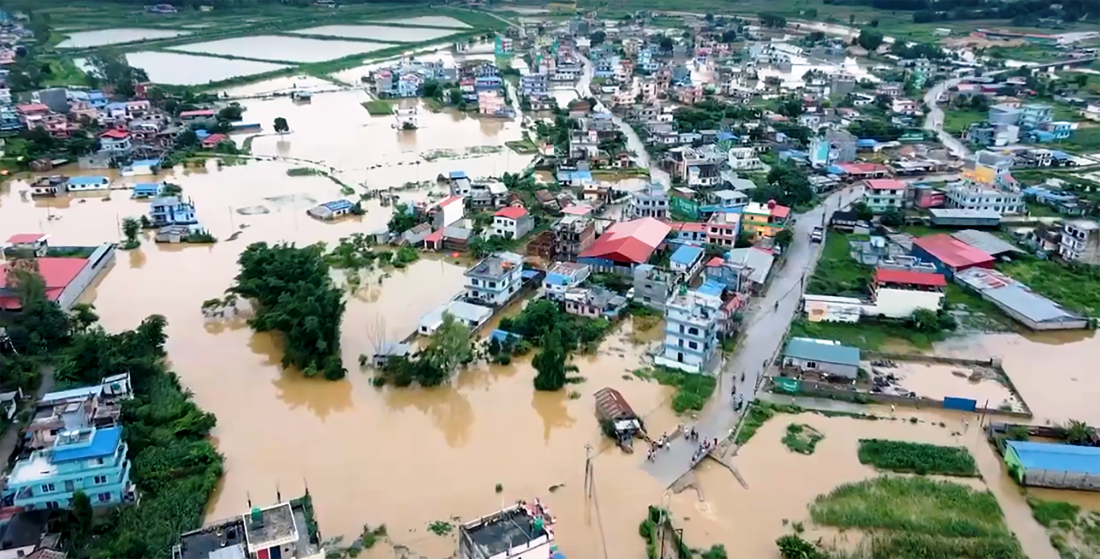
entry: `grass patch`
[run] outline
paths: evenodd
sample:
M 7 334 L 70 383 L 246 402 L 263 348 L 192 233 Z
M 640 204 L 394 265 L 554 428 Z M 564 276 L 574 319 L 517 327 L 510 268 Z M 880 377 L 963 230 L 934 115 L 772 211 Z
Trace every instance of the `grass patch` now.
M 923 333 L 910 329 L 899 323 L 883 322 L 868 318 L 854 324 L 831 322 L 811 322 L 800 319 L 791 324 L 790 337 L 804 337 L 834 340 L 846 345 L 872 350 L 877 350 L 889 345 L 907 344 L 918 349 L 930 349 L 933 343 L 949 336 L 951 332 Z
M 944 299 L 946 308 L 951 311 L 961 326 L 972 330 L 995 331 L 1004 331 L 1011 330 L 1013 326 L 1011 318 L 1006 315 L 993 303 L 983 298 L 979 295 L 954 283 L 948 283 Z
M 761 401 L 755 401 L 750 403 L 734 441 L 737 445 L 742 445 L 748 442 L 762 425 L 778 413 L 785 413 L 796 414 L 805 411 L 801 408 L 796 406 L 779 405 Z
M 1089 128 L 1080 128 L 1072 133 L 1068 139 L 1051 142 L 1042 145 L 1051 149 L 1057 149 L 1070 152 L 1086 154 L 1092 154 L 1100 152 L 1100 127 L 1091 127 Z
M 1049 501 L 1028 497 L 1027 501 L 1035 520 L 1044 526 L 1049 534 L 1051 543 L 1059 553 L 1060 557 L 1068 559 L 1081 559 L 1100 556 L 1100 511 L 1081 511 L 1080 507 L 1071 503 L 1056 501 Z
M 861 439 L 858 454 L 861 463 L 871 465 L 879 469 L 904 473 L 953 475 L 958 476 L 977 476 L 977 468 L 974 460 L 966 448 L 942 446 L 929 444 L 877 439 Z
M 310 176 L 320 175 L 324 173 L 317 169 L 312 168 L 308 167 L 296 167 L 287 170 L 286 175 L 291 177 Z
M 1053 300 L 1073 310 L 1089 316 L 1100 316 L 1100 271 L 1089 266 L 1068 264 L 1057 261 L 1037 260 L 1017 261 L 998 266 L 1001 271 L 1029 286 L 1032 290 Z
M 824 435 L 809 425 L 796 423 L 791 423 L 788 426 L 785 434 L 781 441 L 787 448 L 793 452 L 808 455 L 813 454 L 817 443 L 824 438 Z
M 395 113 L 392 102 L 384 100 L 373 100 L 361 103 L 371 116 L 382 116 L 391 115 Z
M 635 371 L 635 376 L 648 380 L 655 380 L 662 385 L 675 387 L 676 391 L 672 400 L 672 406 L 677 415 L 690 411 L 701 411 L 717 387 L 717 378 L 704 374 L 694 374 L 664 367 L 655 367 L 651 369 Z
M 872 532 L 871 543 L 874 557 L 924 559 L 950 558 L 955 559 L 1025 559 L 1015 535 L 1006 526 L 1002 512 L 994 496 L 988 491 L 978 491 L 962 485 L 919 477 L 884 476 L 868 480 L 841 485 L 826 495 L 818 496 L 810 507 L 811 517 L 818 524 L 845 529 L 857 529 Z
M 945 107 L 944 114 L 943 130 L 953 134 L 958 135 L 967 129 L 970 124 L 984 121 L 988 119 L 988 112 L 968 110 L 956 110 Z
M 834 232 L 827 235 L 821 256 L 806 289 L 806 293 L 835 296 L 864 296 L 868 294 L 868 289 L 872 276 L 872 269 L 853 260 L 849 253 L 849 240 L 854 236 Z
M 1044 204 L 1040 204 L 1031 202 L 1026 203 L 1027 210 L 1031 217 L 1060 217 L 1061 215 L 1053 208 Z
M 537 154 L 539 150 L 537 146 L 531 140 L 524 138 L 525 139 L 504 142 L 506 146 L 518 154 L 525 155 Z

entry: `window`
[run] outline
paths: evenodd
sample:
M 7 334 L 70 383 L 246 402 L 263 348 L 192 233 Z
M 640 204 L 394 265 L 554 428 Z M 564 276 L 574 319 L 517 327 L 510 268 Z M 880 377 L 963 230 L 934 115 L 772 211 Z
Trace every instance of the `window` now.
M 105 502 L 110 502 L 111 500 L 111 494 L 109 493 L 99 493 L 97 496 L 98 501 L 102 503 Z
M 94 479 L 94 483 L 98 485 L 99 484 L 106 484 L 108 479 L 107 476 L 95 476 Z
M 688 343 L 688 347 L 691 349 L 696 349 L 699 347 L 698 346 L 697 342 L 692 341 Z
M 804 366 L 808 369 L 816 369 L 818 368 L 818 364 L 816 362 L 812 361 L 807 361 Z
M 53 483 L 42 484 L 41 488 L 44 493 L 48 493 L 53 492 L 57 489 Z
M 479 285 L 478 280 L 476 279 L 471 279 L 471 285 L 475 286 Z
M 698 335 L 699 331 L 698 328 L 694 327 L 690 327 L 692 328 L 689 328 L 688 333 L 694 335 Z
M 60 506 L 58 502 L 54 501 L 50 501 L 50 502 L 45 503 L 45 508 L 48 509 L 56 509 L 60 508 Z
M 496 283 L 497 282 L 489 282 L 489 287 L 491 288 L 495 288 L 497 286 Z

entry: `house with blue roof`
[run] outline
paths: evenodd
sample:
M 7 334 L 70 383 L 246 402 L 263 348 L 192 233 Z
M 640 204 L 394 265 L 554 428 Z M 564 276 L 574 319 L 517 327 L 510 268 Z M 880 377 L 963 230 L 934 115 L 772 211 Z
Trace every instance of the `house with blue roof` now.
M 341 216 L 350 214 L 355 205 L 351 202 L 345 199 L 341 199 L 323 203 L 307 210 L 307 214 L 315 218 L 325 220 L 331 220 Z
M 860 364 L 860 349 L 843 345 L 839 341 L 796 337 L 789 341 L 783 353 L 782 367 L 798 369 L 803 372 L 811 372 L 853 380 L 857 378 Z
M 94 191 L 103 190 L 109 190 L 111 183 L 109 178 L 105 176 L 78 176 L 70 177 L 66 182 L 66 190 L 70 192 Z
M 52 447 L 32 452 L 28 458 L 17 461 L 8 478 L 4 491 L 5 500 L 10 499 L 14 506 L 28 509 L 45 508 L 67 508 L 71 506 L 73 494 L 80 490 L 90 498 L 92 506 L 108 506 L 134 501 L 134 489 L 130 482 L 131 463 L 127 458 L 127 445 L 122 439 L 122 428 L 118 426 L 106 427 L 85 426 L 77 429 L 59 432 Z
M 686 244 L 682 244 L 674 251 L 670 257 L 669 267 L 672 271 L 683 275 L 685 279 L 689 280 L 695 276 L 700 270 L 702 266 L 704 254 L 703 247 Z
M 168 196 L 154 199 L 150 205 L 150 217 L 154 227 L 163 227 L 179 225 L 185 225 L 197 230 L 198 222 L 194 205 L 190 202 L 185 202 L 175 196 Z
M 1004 453 L 1004 459 L 1011 475 L 1022 485 L 1066 489 L 1100 491 L 1100 447 L 1095 447 L 1022 441 L 1007 441 Z
M 579 286 L 590 276 L 590 269 L 588 265 L 571 262 L 557 262 L 548 272 L 543 280 L 542 288 L 543 296 L 558 301 L 564 300 L 565 291 Z
M 120 169 L 120 174 L 125 177 L 155 175 L 160 168 L 161 160 L 156 158 L 148 159 L 134 160 L 128 165 Z
M 131 197 L 136 199 L 151 198 L 155 198 L 159 196 L 161 189 L 161 185 L 158 183 L 138 183 L 133 188 Z

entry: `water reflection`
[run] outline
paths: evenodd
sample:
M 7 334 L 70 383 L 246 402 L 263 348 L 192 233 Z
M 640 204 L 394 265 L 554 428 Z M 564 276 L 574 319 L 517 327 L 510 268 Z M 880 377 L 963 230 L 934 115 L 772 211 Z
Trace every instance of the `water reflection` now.
M 576 423 L 576 419 L 570 414 L 566 404 L 568 396 L 568 390 L 553 392 L 534 391 L 532 397 L 532 406 L 537 412 L 543 423 L 543 441 L 549 444 L 552 430 L 570 429 Z
M 425 389 L 385 389 L 385 400 L 388 408 L 397 411 L 407 411 L 410 407 L 416 409 L 430 419 L 432 427 L 441 433 L 448 447 L 453 448 L 463 448 L 470 442 L 471 432 L 475 419 L 473 409 L 468 399 L 458 390 L 448 386 L 442 386 Z
M 337 381 L 329 381 L 322 378 L 306 378 L 297 369 L 286 369 L 281 372 L 277 378 L 271 381 L 271 385 L 276 389 L 276 397 L 286 405 L 289 410 L 295 410 L 304 407 L 314 416 L 324 422 L 333 414 L 348 411 L 353 408 L 352 393 L 352 384 L 349 380 Z

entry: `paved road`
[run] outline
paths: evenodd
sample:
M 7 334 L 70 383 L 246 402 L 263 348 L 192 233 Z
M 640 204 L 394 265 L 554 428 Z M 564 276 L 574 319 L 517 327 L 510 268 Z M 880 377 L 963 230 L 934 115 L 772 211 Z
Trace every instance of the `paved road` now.
M 863 187 L 851 187 L 832 195 L 821 205 L 807 213 L 797 215 L 794 239 L 788 250 L 785 265 L 774 273 L 771 284 L 765 295 L 759 302 L 758 310 L 745 318 L 745 333 L 739 344 L 738 348 L 719 375 L 719 387 L 703 415 L 695 425 L 703 439 L 727 437 L 742 413 L 733 410 L 734 398 L 730 387 L 737 384 L 737 394 L 745 397 L 747 401 L 754 398 L 764 363 L 769 363 L 778 351 L 790 323 L 797 312 L 803 290 L 802 279 L 810 274 L 820 254 L 820 245 L 812 244 L 809 239 L 813 228 L 822 224 L 832 212 L 857 200 Z M 671 444 L 669 450 L 660 452 L 654 462 L 647 461 L 642 452 L 641 467 L 668 487 L 693 467 L 692 459 L 698 445 L 677 437 Z M 744 381 L 739 379 L 744 372 Z
M 937 101 L 944 92 L 960 83 L 964 79 L 951 79 L 934 85 L 925 95 L 924 102 L 929 109 L 924 122 L 924 129 L 937 133 L 939 139 L 950 151 L 955 157 L 964 158 L 969 156 L 970 152 L 964 144 L 943 129 L 944 113 L 937 105 Z

